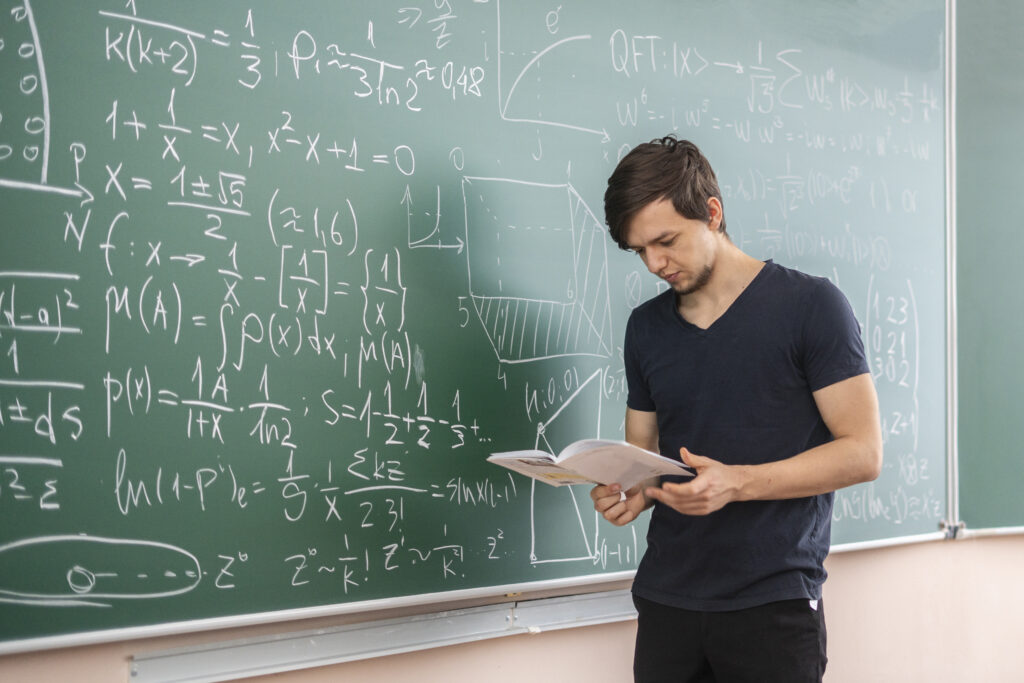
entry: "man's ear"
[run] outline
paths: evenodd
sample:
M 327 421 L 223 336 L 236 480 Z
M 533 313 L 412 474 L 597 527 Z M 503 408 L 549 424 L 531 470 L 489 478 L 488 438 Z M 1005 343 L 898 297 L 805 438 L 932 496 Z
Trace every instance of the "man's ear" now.
M 710 218 L 708 224 L 709 228 L 714 232 L 719 232 L 723 217 L 723 209 L 721 201 L 715 197 L 711 197 L 707 200 L 708 210 L 708 214 Z

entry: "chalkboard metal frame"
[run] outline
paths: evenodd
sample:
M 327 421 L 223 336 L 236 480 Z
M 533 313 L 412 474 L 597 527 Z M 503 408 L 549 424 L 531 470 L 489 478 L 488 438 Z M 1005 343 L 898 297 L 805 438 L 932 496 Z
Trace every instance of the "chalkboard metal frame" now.
M 221 681 L 328 665 L 501 637 L 612 623 L 634 619 L 636 615 L 629 590 L 616 590 L 551 598 L 528 600 L 448 611 L 414 617 L 381 620 L 326 629 L 289 633 L 281 636 L 244 639 L 200 647 L 141 653 L 132 657 L 131 678 L 139 683 L 183 681 Z
M 956 62 L 957 0 L 946 0 L 946 39 L 945 62 L 946 81 L 945 104 L 946 118 L 945 122 L 946 232 L 946 379 L 947 393 L 946 397 L 947 489 L 947 515 L 944 531 L 949 538 L 955 538 L 961 525 L 959 509 L 958 406 L 959 396 L 958 392 L 957 275 L 957 212 L 956 117 Z

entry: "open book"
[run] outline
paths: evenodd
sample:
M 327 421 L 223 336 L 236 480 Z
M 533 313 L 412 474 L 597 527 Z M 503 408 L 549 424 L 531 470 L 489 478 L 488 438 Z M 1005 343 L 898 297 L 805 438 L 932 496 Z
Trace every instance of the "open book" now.
M 588 439 L 574 442 L 562 450 L 557 456 L 538 450 L 528 450 L 494 453 L 487 460 L 545 483 L 557 486 L 582 483 L 601 484 L 619 483 L 624 491 L 649 478 L 660 475 L 672 475 L 693 476 L 693 471 L 681 463 L 622 441 Z

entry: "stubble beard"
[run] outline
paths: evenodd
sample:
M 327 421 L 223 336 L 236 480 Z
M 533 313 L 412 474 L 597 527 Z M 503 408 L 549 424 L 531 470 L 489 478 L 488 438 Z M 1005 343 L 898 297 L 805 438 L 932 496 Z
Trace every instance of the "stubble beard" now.
M 686 296 L 695 293 L 707 285 L 711 278 L 713 272 L 713 268 L 709 263 L 697 276 L 694 280 L 687 285 L 682 285 L 674 288 L 677 296 Z

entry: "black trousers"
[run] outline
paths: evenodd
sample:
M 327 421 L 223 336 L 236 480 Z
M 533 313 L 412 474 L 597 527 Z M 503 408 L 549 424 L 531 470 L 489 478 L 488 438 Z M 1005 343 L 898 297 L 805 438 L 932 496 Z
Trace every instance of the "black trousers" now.
M 826 630 L 822 602 L 812 603 L 805 599 L 781 601 L 747 609 L 724 612 L 698 612 L 663 605 L 633 596 L 638 613 L 638 628 L 634 661 L 634 680 L 638 683 L 725 683 L 739 682 L 820 683 L 826 667 Z

